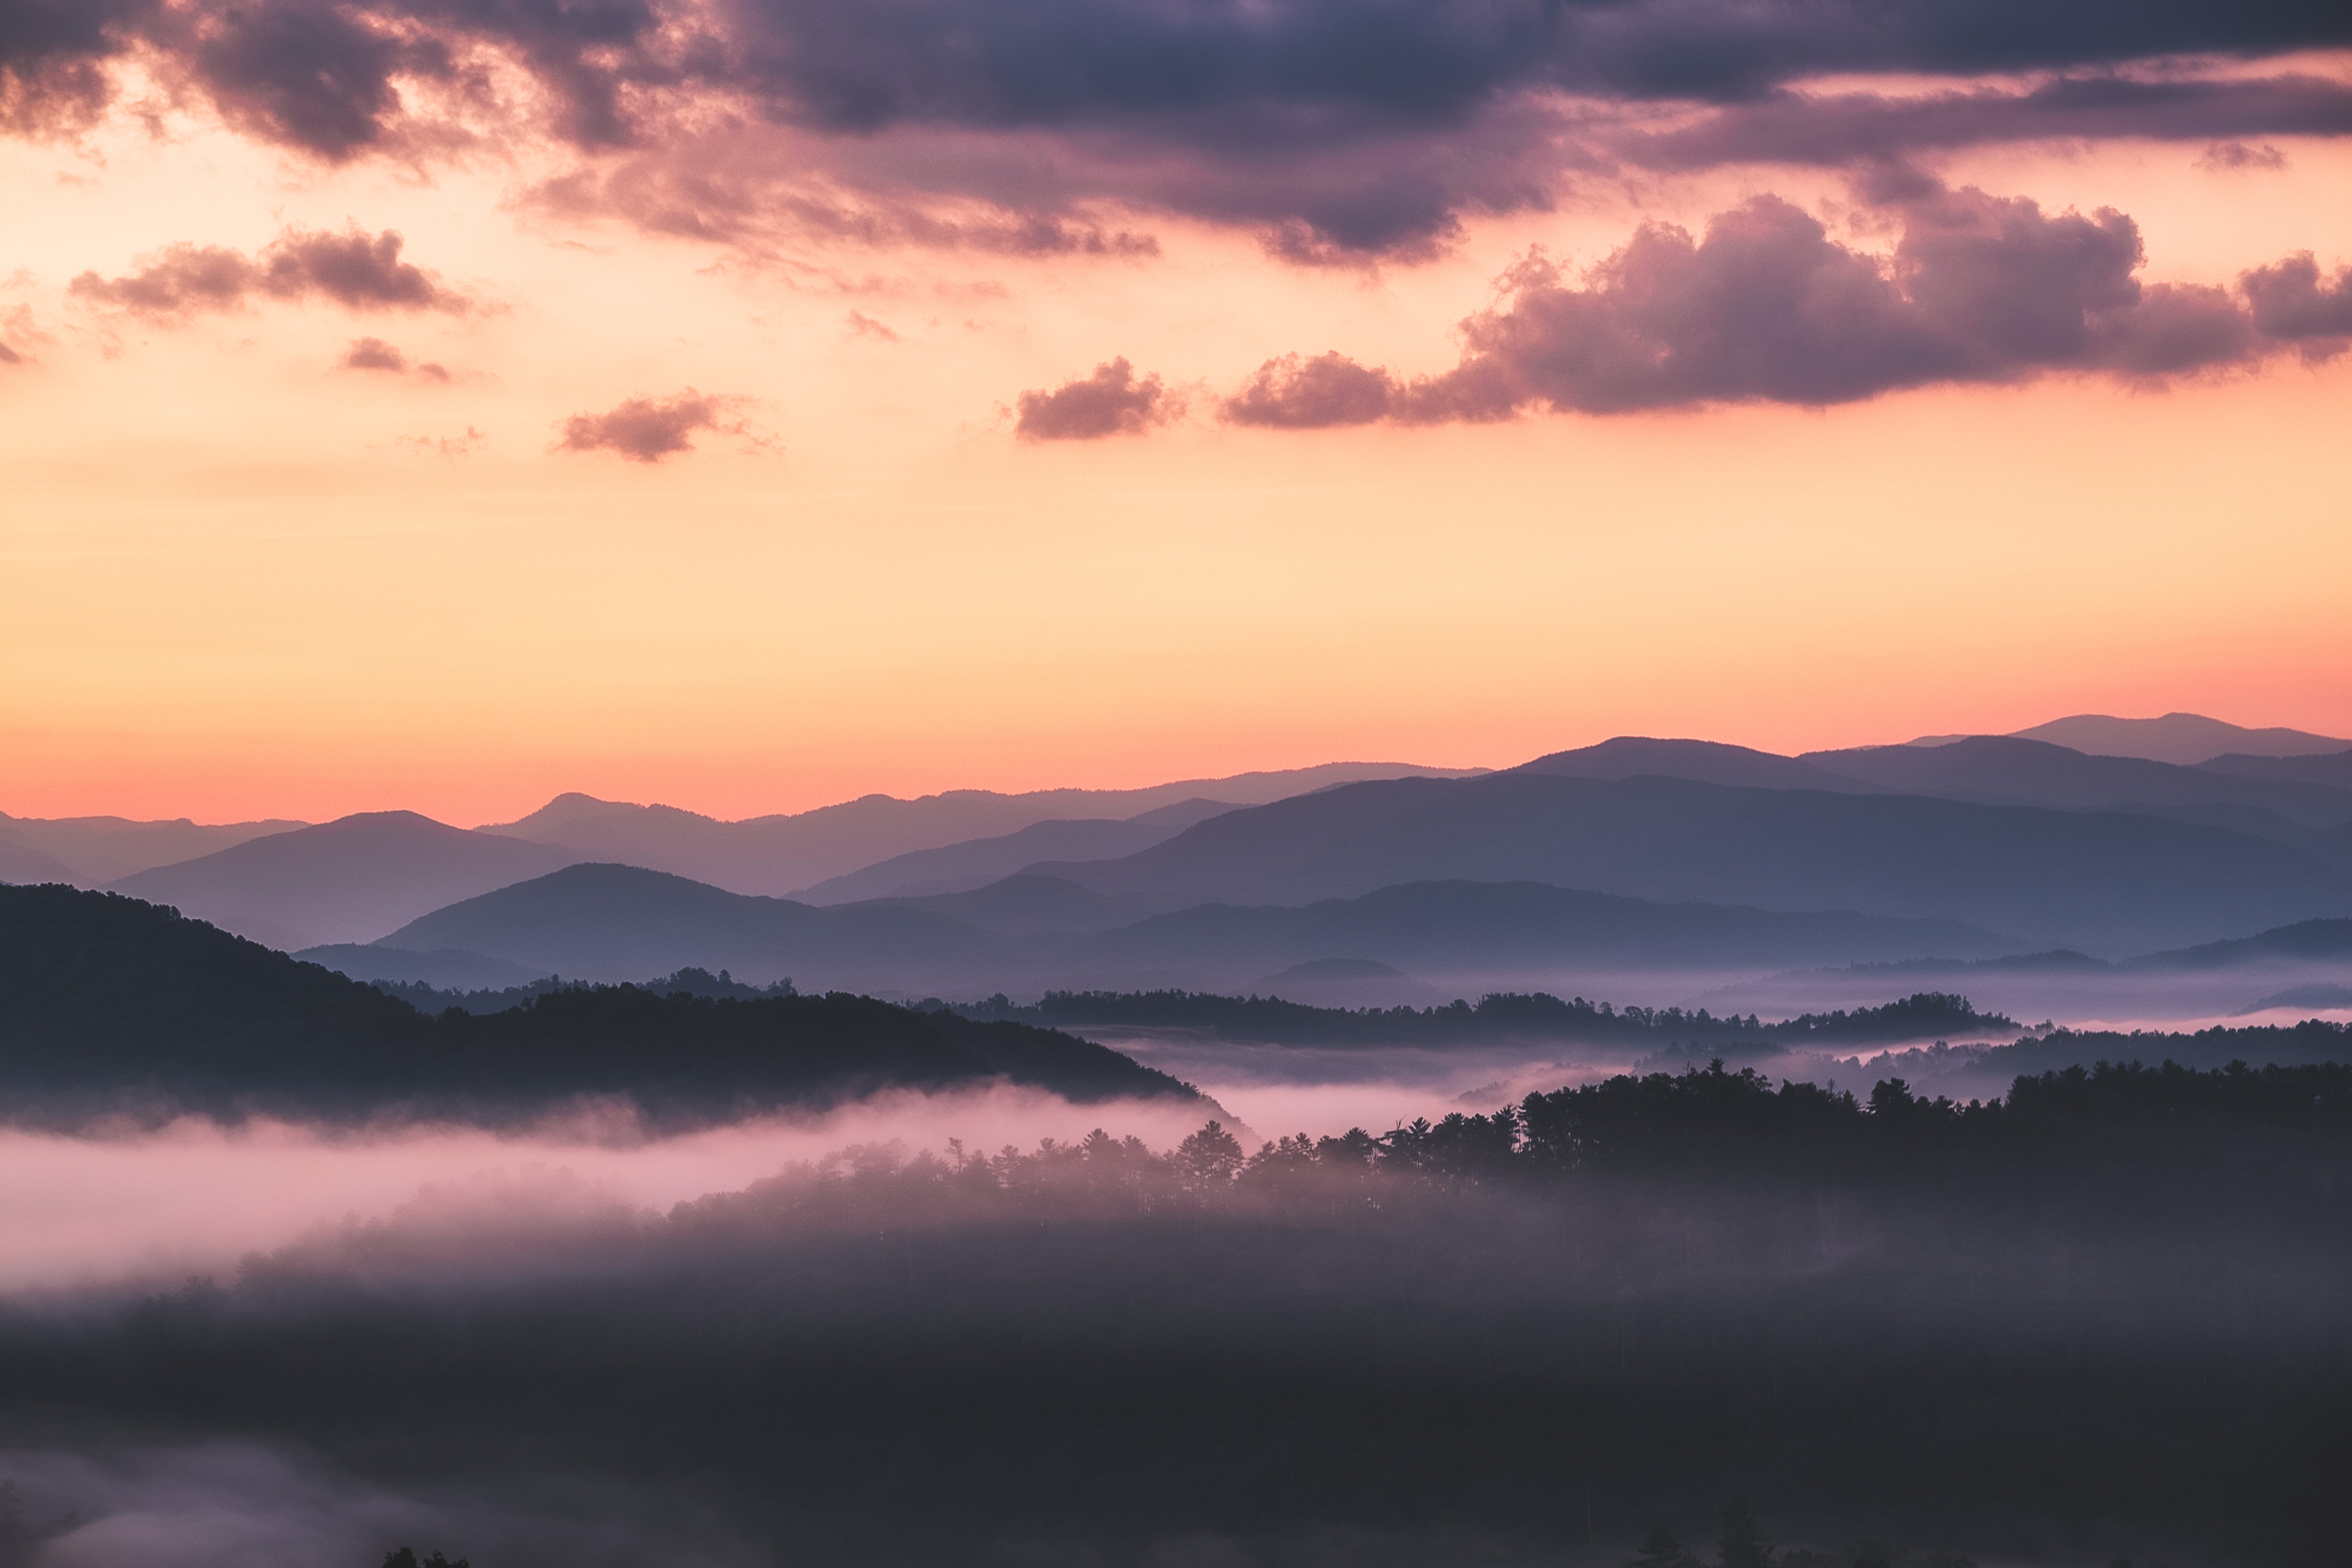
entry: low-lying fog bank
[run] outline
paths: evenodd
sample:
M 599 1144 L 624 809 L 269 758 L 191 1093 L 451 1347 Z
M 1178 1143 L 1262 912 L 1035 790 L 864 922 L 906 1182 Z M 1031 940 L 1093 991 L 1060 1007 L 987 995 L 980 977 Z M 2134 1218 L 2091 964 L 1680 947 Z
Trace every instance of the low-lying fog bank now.
M 1982 1564 L 2318 1567 L 2341 1545 L 2331 1495 L 2347 1467 L 2352 1310 L 2352 1072 L 2314 1068 L 2261 1072 L 2108 1071 L 2036 1079 L 2000 1110 L 1959 1110 L 1884 1088 L 1869 1102 L 1725 1071 L 1610 1083 L 1377 1138 L 1287 1140 L 1255 1153 L 1210 1128 L 1136 1137 L 1122 1107 L 1098 1108 L 1107 1133 L 1003 1149 L 1018 1119 L 1068 1108 L 905 1100 L 797 1127 L 799 1163 L 728 1180 L 727 1163 L 790 1154 L 772 1128 L 625 1146 L 578 1138 L 578 1153 L 671 1165 L 467 1178 L 467 1145 L 425 1131 L 373 1146 L 444 1162 L 430 1190 L 373 1219 L 322 1226 L 184 1285 L 21 1292 L 0 1311 L 0 1443 L 40 1565 L 315 1568 L 411 1544 L 499 1568 L 820 1564 L 1621 1564 L 1657 1525 L 1701 1543 L 1741 1500 L 1804 1568 L 1962 1553 Z M 288 1185 L 314 1182 L 334 1139 L 283 1129 L 252 1155 Z M 91 1144 L 138 1160 L 166 1140 Z M 176 1135 L 220 1159 L 218 1133 Z
M 509 1194 L 527 1173 L 531 1189 L 594 1194 L 598 1200 L 649 1211 L 745 1184 L 846 1144 L 898 1140 L 913 1148 L 945 1150 L 954 1139 L 975 1150 L 1077 1138 L 1107 1121 L 1168 1148 L 1201 1124 L 1198 1106 L 1138 1101 L 1078 1106 L 1043 1091 L 1000 1086 L 945 1092 L 887 1091 L 824 1113 L 762 1115 L 672 1136 L 652 1136 L 625 1101 L 585 1104 L 522 1130 L 392 1121 L 358 1128 L 257 1118 L 231 1125 L 191 1117 L 155 1129 L 128 1128 L 69 1135 L 0 1126 L 0 1181 L 10 1199 L 0 1206 L 0 1289 L 71 1286 L 131 1278 L 175 1282 L 187 1272 L 231 1269 L 246 1253 L 286 1246 L 313 1228 L 381 1218 L 426 1188 L 460 1189 L 487 1183 Z

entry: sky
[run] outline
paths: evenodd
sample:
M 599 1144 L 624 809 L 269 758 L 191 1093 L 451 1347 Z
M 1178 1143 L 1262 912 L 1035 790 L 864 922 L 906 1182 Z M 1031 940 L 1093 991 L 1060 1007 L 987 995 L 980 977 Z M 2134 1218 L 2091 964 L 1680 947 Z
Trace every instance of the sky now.
M 460 824 L 513 819 L 565 789 L 741 817 L 881 792 L 1128 785 L 1349 758 L 1496 766 L 1624 732 L 1696 735 L 1786 752 L 2168 710 L 2352 735 L 2352 502 L 2343 464 L 2352 353 L 2352 16 L 2298 4 L 1405 0 L 0 0 L 0 811 L 232 820 L 405 807 Z

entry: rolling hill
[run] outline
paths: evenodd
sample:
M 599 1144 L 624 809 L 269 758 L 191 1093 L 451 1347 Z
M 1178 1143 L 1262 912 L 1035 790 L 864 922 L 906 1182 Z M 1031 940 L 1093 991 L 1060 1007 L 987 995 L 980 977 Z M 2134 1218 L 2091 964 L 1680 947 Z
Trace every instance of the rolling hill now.
M 363 941 L 453 901 L 541 874 L 580 858 L 561 847 L 523 842 L 453 827 L 408 811 L 357 814 L 318 826 L 253 839 L 192 860 L 140 872 L 113 883 L 110 889 L 179 910 L 231 931 L 284 950 Z
M 719 969 L 761 983 L 790 976 L 807 988 L 898 989 L 919 974 L 923 984 L 944 984 L 943 976 L 981 981 L 1020 952 L 1009 941 L 926 909 L 887 903 L 821 908 L 787 900 L 740 894 L 670 874 L 629 866 L 579 864 L 435 910 L 383 936 L 381 945 L 417 953 L 453 948 L 572 978 L 624 980 L 693 966 Z
M 814 885 L 793 895 L 804 901 L 823 905 L 887 898 L 906 898 L 960 892 L 985 885 L 1042 860 L 1112 858 L 1144 849 L 1198 822 L 1234 808 L 1234 802 L 1187 800 L 1124 819 L 1048 819 L 1004 835 L 909 852 Z
M 1789 911 L 1850 910 L 1875 915 L 1957 921 L 2043 944 L 2129 951 L 2193 942 L 2303 919 L 2352 913 L 2352 876 L 2289 848 L 2222 829 L 2142 816 L 1978 805 L 1908 795 L 1728 787 L 1657 777 L 1605 780 L 1511 773 L 1458 781 L 1419 779 L 1360 784 L 1213 817 L 1152 848 L 1117 860 L 1031 867 L 1154 913 L 1201 904 L 1300 905 L 1412 881 L 1530 881 L 1664 901 L 1693 900 Z

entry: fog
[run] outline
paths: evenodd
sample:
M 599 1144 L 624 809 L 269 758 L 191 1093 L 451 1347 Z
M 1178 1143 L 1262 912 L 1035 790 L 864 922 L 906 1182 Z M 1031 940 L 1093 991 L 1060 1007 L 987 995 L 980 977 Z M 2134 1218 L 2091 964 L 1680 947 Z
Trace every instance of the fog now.
M 285 1246 L 316 1228 L 381 1217 L 428 1189 L 526 1176 L 546 1192 L 583 1193 L 632 1209 L 660 1210 L 707 1193 L 737 1189 L 793 1162 L 811 1160 L 845 1145 L 897 1140 L 914 1149 L 945 1150 L 953 1138 L 976 1151 L 1076 1138 L 1107 1121 L 1165 1149 L 1200 1126 L 1207 1111 L 1150 1101 L 1079 1107 L 1041 1091 L 1002 1087 L 946 1093 L 886 1092 L 818 1116 L 776 1113 L 676 1136 L 646 1137 L 625 1105 L 581 1106 L 519 1132 L 454 1124 L 397 1122 L 358 1131 L 259 1118 L 233 1125 L 188 1117 L 158 1129 L 66 1135 L 1 1127 L 0 1289 L 53 1289 L 131 1280 L 154 1283 L 232 1268 L 246 1253 Z
M 1928 1130 L 1921 1162 L 1822 1163 L 1811 1135 L 1776 1144 L 1723 1126 L 1658 1161 L 1566 1181 L 1467 1152 L 1413 1175 L 1326 1151 L 1211 1180 L 1181 1145 L 1214 1114 L 1244 1141 L 1375 1131 L 1684 1059 L 1546 1041 L 1444 1048 L 1249 1046 L 1168 1031 L 1089 1032 L 1213 1099 L 1075 1105 L 1037 1090 L 890 1091 L 819 1114 L 773 1114 L 656 1135 L 623 1103 L 579 1103 L 519 1130 L 389 1121 L 356 1128 L 261 1119 L 0 1133 L 0 1479 L 15 1484 L 19 1536 L 0 1519 L 0 1568 L 373 1568 L 402 1543 L 495 1568 L 887 1568 L 948 1563 L 1032 1568 L 1616 1568 L 1656 1523 L 1704 1546 L 1727 1502 L 1752 1503 L 1770 1535 L 1843 1568 L 1877 1540 L 1912 1568 L 1947 1551 L 1990 1568 L 2095 1568 L 2122 1557 L 2186 1568 L 2316 1567 L 2332 1549 L 2316 1499 L 2348 1461 L 2339 1415 L 2352 1398 L 2352 1264 L 2339 1134 L 1948 1148 Z M 2000 1094 L 2018 1058 L 1994 1037 L 1747 1057 L 1735 1065 L 1857 1091 L 1895 1075 L 1926 1093 Z M 1614 989 L 1629 1002 L 1688 1005 L 1691 996 Z M 1881 981 L 1845 1005 L 1902 994 Z

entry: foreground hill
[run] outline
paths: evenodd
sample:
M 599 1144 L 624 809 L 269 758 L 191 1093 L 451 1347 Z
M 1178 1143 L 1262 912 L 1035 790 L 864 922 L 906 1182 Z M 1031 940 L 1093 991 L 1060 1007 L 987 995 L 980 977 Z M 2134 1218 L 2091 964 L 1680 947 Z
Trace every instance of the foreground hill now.
M 724 821 L 668 806 L 610 802 L 570 793 L 517 822 L 487 826 L 483 832 L 579 849 L 578 858 L 616 862 L 668 871 L 739 892 L 770 894 L 803 887 L 913 851 L 1003 835 L 1047 819 L 1125 818 L 1195 800 L 1258 804 L 1356 780 L 1411 776 L 1463 776 L 1465 770 L 1433 769 L 1404 763 L 1342 763 L 1126 790 L 1057 789 L 1011 795 L 982 790 L 950 791 L 909 800 L 877 795 L 807 812 Z
M 364 941 L 445 904 L 546 872 L 580 858 L 561 847 L 523 842 L 450 826 L 415 813 L 399 811 L 354 815 L 318 826 L 250 840 L 195 859 L 144 871 L 114 883 L 110 890 L 168 905 L 228 931 L 283 949 Z
M 625 987 L 560 990 L 505 1013 L 426 1016 L 376 989 L 137 900 L 49 886 L 0 889 L 0 1116 L 71 1123 L 124 1109 L 145 1111 L 263 1110 L 341 1118 L 404 1110 L 495 1117 L 526 1114 L 578 1095 L 628 1096 L 656 1118 L 698 1120 L 769 1105 L 824 1103 L 880 1087 L 939 1088 L 1006 1078 L 1081 1100 L 1193 1096 L 1189 1089 L 1099 1046 L 1014 1023 L 975 1023 L 843 994 L 722 1001 Z
M 1146 909 L 1170 911 L 1205 902 L 1297 905 L 1418 880 L 1532 881 L 1654 900 L 1709 901 L 1781 910 L 1842 909 L 1885 916 L 1958 921 L 2046 944 L 2130 951 L 2186 944 L 2304 919 L 2352 914 L 2352 877 L 2291 848 L 2215 827 L 2137 815 L 1986 805 L 1908 795 L 1726 787 L 1659 776 L 1606 780 L 1511 773 L 1458 781 L 1420 779 L 1360 784 L 1214 817 L 1138 855 L 1107 862 L 1031 868 Z

